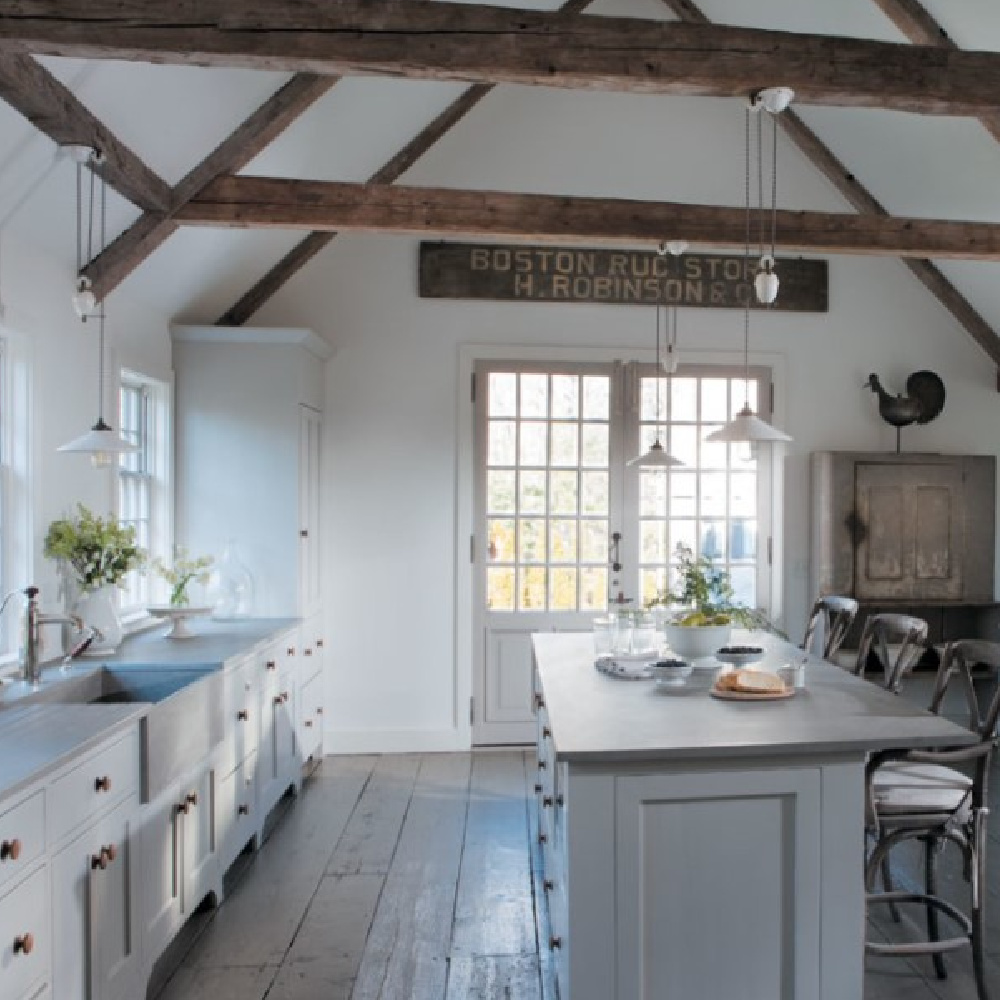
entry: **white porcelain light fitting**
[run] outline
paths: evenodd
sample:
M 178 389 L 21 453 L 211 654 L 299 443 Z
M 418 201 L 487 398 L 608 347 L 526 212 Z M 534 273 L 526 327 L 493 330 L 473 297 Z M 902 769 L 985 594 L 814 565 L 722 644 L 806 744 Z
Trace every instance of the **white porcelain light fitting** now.
M 90 454 L 93 466 L 99 468 L 112 466 L 119 455 L 137 451 L 136 446 L 125 440 L 99 416 L 97 423 L 87 432 L 75 439 L 57 448 L 58 452 Z
M 92 289 L 92 283 L 88 277 L 81 275 L 77 279 L 75 292 L 72 297 L 72 304 L 77 316 L 81 321 L 86 322 L 87 318 L 95 313 L 97 305 L 96 297 Z
M 762 108 L 772 114 L 778 114 L 787 109 L 793 100 L 795 95 L 793 89 L 783 86 L 776 86 L 755 91 L 750 97 L 749 106 L 751 110 L 758 110 Z
M 773 256 L 766 254 L 760 258 L 760 266 L 755 276 L 754 283 L 756 296 L 759 302 L 770 305 L 776 300 L 780 284 L 778 276 L 774 271 L 775 261 Z

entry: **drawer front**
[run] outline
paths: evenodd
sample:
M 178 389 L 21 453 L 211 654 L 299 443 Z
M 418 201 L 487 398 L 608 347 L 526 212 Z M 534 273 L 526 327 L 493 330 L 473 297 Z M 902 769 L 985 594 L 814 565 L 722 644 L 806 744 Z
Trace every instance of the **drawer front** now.
M 219 769 L 219 773 L 228 774 L 246 757 L 257 750 L 259 723 L 259 697 L 255 663 L 251 662 L 226 674 L 225 681 L 226 732 Z
M 49 900 L 48 867 L 43 867 L 0 899 L 0 980 L 2 996 L 18 998 L 30 994 L 29 989 L 35 984 L 41 987 L 41 982 L 48 978 L 50 959 L 50 926 L 47 913 Z
M 218 784 L 216 801 L 217 831 L 221 861 L 224 868 L 228 867 L 254 835 L 258 827 L 256 799 L 256 754 L 252 754 Z
M 29 798 L 0 813 L 0 891 L 15 881 L 44 853 L 45 843 L 44 808 L 44 792 L 40 790 Z
M 139 767 L 140 761 L 138 731 L 134 726 L 125 737 L 105 747 L 53 783 L 49 792 L 49 818 L 51 829 L 50 843 L 54 844 L 71 831 L 83 825 L 94 817 L 139 791 Z
M 323 713 L 323 699 L 324 679 L 322 674 L 317 674 L 303 685 L 300 692 L 299 715 L 299 726 L 298 733 L 301 756 L 303 760 L 318 756 L 322 751 Z

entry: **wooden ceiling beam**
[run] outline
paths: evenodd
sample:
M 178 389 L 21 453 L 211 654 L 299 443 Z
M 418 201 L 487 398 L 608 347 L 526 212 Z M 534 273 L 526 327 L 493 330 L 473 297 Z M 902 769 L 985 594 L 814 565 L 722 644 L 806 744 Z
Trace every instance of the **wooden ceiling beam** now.
M 420 236 L 459 234 L 494 238 L 569 243 L 586 239 L 609 245 L 660 243 L 664 233 L 682 233 L 691 244 L 703 247 L 742 246 L 745 230 L 745 208 L 620 199 L 360 184 L 231 175 L 213 182 L 174 216 L 183 225 L 380 232 Z M 780 210 L 776 214 L 782 250 L 857 255 L 1000 260 L 1000 223 L 992 223 Z
M 917 0 L 873 0 L 883 12 L 914 45 L 938 47 L 951 52 L 961 51 L 945 30 Z M 985 109 L 977 113 L 976 117 L 995 140 L 1000 141 L 1000 110 Z
M 57 55 L 346 75 L 371 74 L 428 79 L 688 95 L 740 96 L 776 82 L 794 88 L 801 103 L 889 108 L 926 113 L 968 115 L 994 108 L 1000 90 L 1000 53 L 963 51 L 850 38 L 627 18 L 582 16 L 477 5 L 404 0 L 378 5 L 362 0 L 301 0 L 297 4 L 204 0 L 152 5 L 142 0 L 20 0 L 0 13 L 0 47 L 6 50 Z
M 883 206 L 793 109 L 787 109 L 775 119 L 784 133 L 808 160 L 859 213 L 884 216 L 889 214 Z M 967 299 L 931 260 L 909 257 L 902 261 L 911 272 L 938 300 L 988 356 L 1000 367 L 1000 336 Z M 933 45 L 952 45 L 945 32 L 915 0 L 873 0 L 913 43 Z M 705 14 L 690 0 L 661 0 L 682 21 L 701 24 L 711 23 Z M 990 116 L 981 116 L 982 123 L 1000 140 L 1000 128 L 994 133 L 994 119 Z
M 107 184 L 132 203 L 148 212 L 161 212 L 169 206 L 170 187 L 118 138 L 63 84 L 29 55 L 6 51 L 0 59 L 0 97 L 58 145 L 80 145 L 99 150 L 104 156 L 102 165 L 90 165 Z
M 336 232 L 312 232 L 294 247 L 216 321 L 216 325 L 231 326 L 242 325 L 285 285 L 296 273 L 336 238 Z M 478 84 L 470 87 L 449 105 L 368 179 L 370 184 L 390 184 L 396 181 L 494 89 L 493 84 Z M 579 13 L 589 6 L 592 0 L 566 0 L 557 11 L 563 15 Z
M 91 280 L 97 299 L 103 299 L 145 260 L 178 228 L 173 215 L 213 179 L 240 171 L 306 110 L 338 82 L 337 77 L 297 74 L 277 91 L 182 179 L 168 194 L 168 208 L 164 211 L 144 214 L 86 266 L 82 272 Z

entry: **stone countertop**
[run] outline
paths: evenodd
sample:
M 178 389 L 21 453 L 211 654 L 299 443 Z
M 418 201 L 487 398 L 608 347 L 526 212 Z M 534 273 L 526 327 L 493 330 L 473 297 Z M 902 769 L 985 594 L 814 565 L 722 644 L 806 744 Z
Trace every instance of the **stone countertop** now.
M 879 749 L 968 744 L 977 739 L 969 730 L 919 709 L 907 700 L 812 656 L 807 662 L 805 687 L 788 700 L 725 702 L 708 695 L 708 683 L 677 689 L 658 687 L 653 680 L 622 680 L 596 671 L 591 633 L 535 633 L 532 642 L 557 759 L 579 764 L 758 757 L 784 757 L 842 753 L 855 756 Z M 761 667 L 773 670 L 791 660 L 801 662 L 803 652 L 773 637 L 753 633 L 752 642 L 766 647 Z M 734 635 L 733 642 L 751 641 L 750 635 Z
M 105 740 L 127 729 L 146 714 L 150 706 L 144 703 L 87 705 L 43 703 L 11 709 L 0 715 L 0 804 L 29 785 L 45 777 Z
M 231 659 L 249 652 L 263 642 L 298 624 L 298 619 L 284 618 L 276 619 L 250 619 L 226 622 L 191 620 L 192 638 L 176 640 L 166 638 L 167 625 L 128 636 L 113 656 L 80 657 L 64 672 L 57 664 L 44 668 L 39 690 L 17 679 L 0 686 L 0 803 L 31 782 L 41 778 L 147 714 L 152 706 L 148 703 L 104 704 L 82 704 L 60 699 L 59 684 L 81 678 L 107 664 L 125 667 L 168 667 L 174 669 L 220 669 Z
M 169 639 L 166 635 L 170 628 L 169 624 L 134 633 L 126 638 L 116 652 L 110 656 L 79 658 L 90 662 L 126 665 L 148 664 L 179 667 L 187 665 L 200 667 L 222 665 L 231 658 L 246 653 L 262 642 L 300 623 L 298 618 L 260 618 L 220 621 L 204 618 L 193 617 L 186 622 L 192 637 L 183 639 Z

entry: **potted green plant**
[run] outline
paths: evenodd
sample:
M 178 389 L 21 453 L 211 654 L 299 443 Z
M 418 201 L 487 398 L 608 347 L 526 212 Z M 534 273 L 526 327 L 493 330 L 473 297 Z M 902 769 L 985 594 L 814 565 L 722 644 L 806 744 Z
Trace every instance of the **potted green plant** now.
M 136 542 L 134 526 L 124 526 L 112 515 L 98 517 L 84 505 L 77 503 L 76 514 L 55 520 L 48 527 L 43 546 L 44 556 L 58 561 L 67 585 L 68 602 L 72 611 L 88 625 L 98 630 L 100 637 L 91 644 L 91 651 L 105 653 L 117 647 L 123 635 L 114 597 L 114 588 L 120 586 L 128 573 L 143 566 L 145 554 Z

